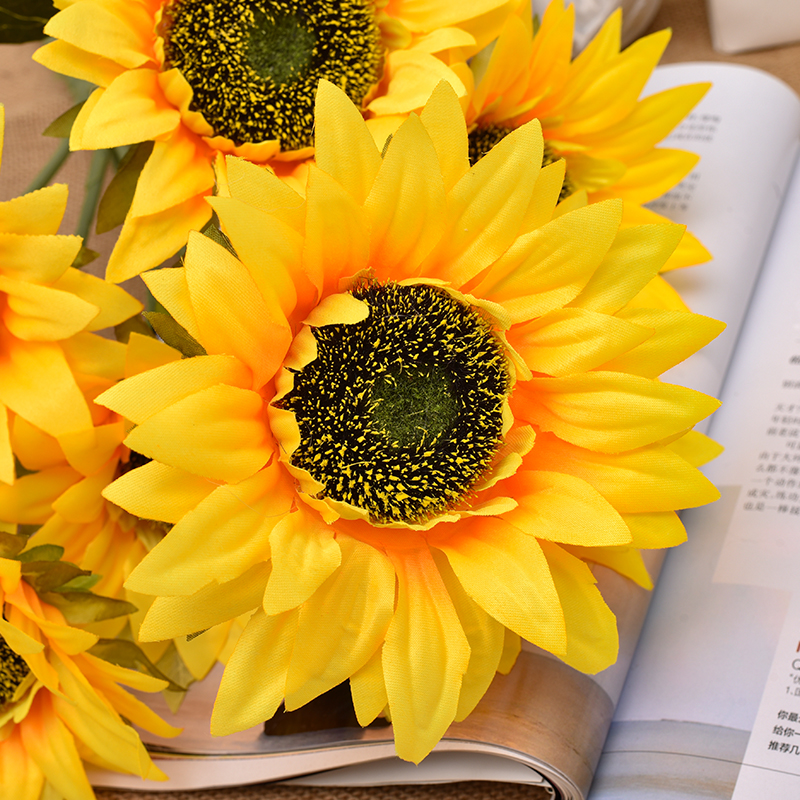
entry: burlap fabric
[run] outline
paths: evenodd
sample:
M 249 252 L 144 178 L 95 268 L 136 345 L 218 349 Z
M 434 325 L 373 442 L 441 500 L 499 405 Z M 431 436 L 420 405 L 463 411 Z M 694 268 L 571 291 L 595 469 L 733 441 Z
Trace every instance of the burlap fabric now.
M 0 172 L 0 201 L 22 194 L 58 145 L 58 141 L 39 136 L 47 124 L 73 104 L 61 80 L 29 59 L 35 45 L 0 45 L 0 101 L 6 107 L 6 129 L 2 168 Z M 113 790 L 98 790 L 98 800 L 455 800 L 461 798 L 476 800 L 543 800 L 546 794 L 535 788 L 492 782 L 467 782 L 441 785 L 367 788 L 315 788 L 292 786 L 267 785 L 189 792 L 153 792 L 143 793 Z M 654 31 L 667 27 L 673 29 L 673 38 L 663 59 L 665 63 L 704 60 L 727 61 L 755 66 L 770 72 L 785 81 L 800 94 L 800 44 L 734 56 L 720 55 L 712 49 L 704 0 L 663 0 L 663 4 L 650 29 Z M 57 179 L 70 184 L 70 202 L 61 233 L 73 233 L 78 220 L 91 153 L 75 153 Z M 102 254 L 90 269 L 100 275 L 114 241 L 115 231 L 100 237 L 92 237 L 88 245 Z M 126 287 L 138 294 L 135 280 Z M 754 0 L 754 14 L 761 12 Z

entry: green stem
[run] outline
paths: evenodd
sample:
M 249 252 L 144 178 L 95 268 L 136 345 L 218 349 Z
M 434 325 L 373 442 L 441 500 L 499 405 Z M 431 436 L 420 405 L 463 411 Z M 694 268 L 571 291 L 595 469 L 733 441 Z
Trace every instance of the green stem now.
M 50 181 L 58 172 L 70 155 L 69 146 L 69 140 L 65 138 L 60 140 L 58 147 L 50 159 L 37 175 L 25 191 L 27 193 L 40 189 L 47 185 Z
M 89 235 L 92 221 L 94 219 L 103 185 L 103 180 L 112 155 L 108 150 L 98 150 L 93 154 L 86 183 L 86 190 L 76 234 L 82 237 L 85 245 Z

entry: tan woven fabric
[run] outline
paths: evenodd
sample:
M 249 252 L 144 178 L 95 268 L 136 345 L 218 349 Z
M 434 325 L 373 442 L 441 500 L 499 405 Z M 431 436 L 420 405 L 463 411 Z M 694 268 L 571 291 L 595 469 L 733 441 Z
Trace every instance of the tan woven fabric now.
M 21 194 L 58 145 L 57 140 L 44 138 L 39 135 L 47 124 L 72 105 L 61 79 L 29 60 L 36 45 L 0 45 L 0 102 L 6 106 L 6 135 L 0 179 L 0 201 Z M 471 782 L 429 786 L 409 786 L 370 788 L 320 788 L 277 786 L 244 787 L 193 792 L 161 792 L 141 793 L 111 790 L 98 790 L 98 800 L 454 800 L 461 798 L 478 800 L 545 800 L 545 793 L 535 788 L 491 782 Z M 737 56 L 724 56 L 713 51 L 709 37 L 707 16 L 703 0 L 663 0 L 663 4 L 650 30 L 672 27 L 673 38 L 664 58 L 665 62 L 704 60 L 728 61 L 756 66 L 780 77 L 800 93 L 800 44 Z M 90 154 L 77 152 L 57 180 L 70 183 L 70 203 L 61 233 L 73 233 L 77 223 Z M 101 274 L 115 237 L 115 232 L 93 238 L 88 244 L 103 255 L 91 268 L 97 274 Z

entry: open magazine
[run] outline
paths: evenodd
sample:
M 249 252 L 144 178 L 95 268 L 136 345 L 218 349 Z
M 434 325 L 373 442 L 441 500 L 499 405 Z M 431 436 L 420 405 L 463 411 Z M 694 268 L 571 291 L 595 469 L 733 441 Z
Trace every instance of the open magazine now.
M 800 138 L 800 99 L 780 81 L 756 70 L 732 65 L 688 64 L 657 69 L 647 91 L 698 81 L 713 81 L 713 89 L 667 143 L 700 153 L 701 165 L 680 185 L 653 208 L 689 226 L 715 255 L 714 262 L 672 275 L 692 310 L 727 321 L 728 329 L 692 361 L 677 368 L 676 381 L 711 394 L 721 393 L 726 406 L 714 418 L 710 431 L 728 450 L 708 471 L 724 492 L 721 502 L 685 515 L 690 540 L 669 556 L 645 625 L 651 594 L 603 566 L 595 569 L 603 594 L 619 619 L 620 657 L 614 666 L 596 676 L 582 675 L 532 645 L 524 648 L 511 674 L 497 678 L 470 718 L 451 727 L 433 753 L 418 767 L 395 759 L 391 731 L 384 722 L 361 730 L 333 697 L 262 726 L 223 738 L 212 738 L 207 728 L 221 668 L 193 688 L 176 716 L 161 699 L 143 698 L 185 733 L 175 741 L 142 734 L 159 767 L 171 777 L 166 785 L 94 769 L 89 777 L 96 786 L 165 791 L 195 789 L 289 779 L 322 786 L 482 779 L 541 785 L 543 795 L 571 800 L 627 798 L 718 797 L 738 799 L 800 795 L 800 594 L 792 594 L 800 573 L 800 224 L 800 169 L 794 169 Z M 663 553 L 647 553 L 651 574 L 660 572 Z

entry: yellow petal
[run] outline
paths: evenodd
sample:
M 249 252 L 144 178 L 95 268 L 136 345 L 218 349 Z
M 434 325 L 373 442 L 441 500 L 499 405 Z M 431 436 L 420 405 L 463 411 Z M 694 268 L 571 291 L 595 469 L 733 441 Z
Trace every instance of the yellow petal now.
M 0 401 L 17 414 L 51 435 L 57 435 L 91 427 L 92 421 L 85 399 L 78 388 L 61 349 L 50 343 L 20 343 L 0 356 Z M 46 392 L 40 391 L 44 385 L 48 388 Z
M 65 41 L 58 39 L 47 44 L 35 51 L 32 58 L 53 72 L 87 81 L 103 88 L 107 86 L 126 69 L 113 60 L 83 50 Z
M 303 293 L 307 293 L 307 278 L 300 270 L 303 238 L 295 229 L 277 217 L 264 212 L 240 199 L 238 195 L 234 198 L 218 197 L 209 198 L 209 202 L 219 218 L 222 230 L 229 237 L 238 257 L 247 268 L 252 278 L 269 307 L 276 305 L 287 318 L 294 309 L 298 300 L 298 285 L 303 286 Z M 270 247 L 264 247 L 264 241 L 270 241 Z
M 202 229 L 211 217 L 211 209 L 203 197 L 194 197 L 181 204 L 151 215 L 140 217 L 127 216 L 107 266 L 106 279 L 115 283 L 121 282 L 160 265 L 185 245 L 190 231 Z
M 270 568 L 268 563 L 260 563 L 253 566 L 239 577 L 223 583 L 213 581 L 190 596 L 157 597 L 153 602 L 139 630 L 141 641 L 155 641 L 185 636 L 221 624 L 259 607 Z
M 303 260 L 304 266 L 313 284 L 323 296 L 338 291 L 339 278 L 353 275 L 369 266 L 369 236 L 364 212 L 348 192 L 325 173 L 312 165 L 309 171 L 307 195 L 306 237 L 304 243 Z
M 415 274 L 417 267 L 439 238 L 444 221 L 446 203 L 444 186 L 439 175 L 440 170 L 436 149 L 417 115 L 411 115 L 401 126 L 392 139 L 384 156 L 365 206 L 370 222 L 371 241 L 370 262 L 380 278 L 389 277 L 398 280 Z
M 265 465 L 273 453 L 273 443 L 264 418 L 264 400 L 255 392 L 226 385 L 218 385 L 200 391 L 178 401 L 150 417 L 132 430 L 125 442 L 132 450 L 167 464 L 210 479 L 236 483 L 250 477 Z
M 237 732 L 261 723 L 273 716 L 283 699 L 286 675 L 293 647 L 297 622 L 297 610 L 292 610 L 275 617 L 269 617 L 259 608 L 247 624 L 227 664 L 214 707 L 211 720 L 211 733 L 216 736 Z
M 640 308 L 620 311 L 617 317 L 654 330 L 654 335 L 627 352 L 614 357 L 601 366 L 602 370 L 624 372 L 654 378 L 684 360 L 714 339 L 725 329 L 725 323 L 705 316 L 678 311 Z
M 200 142 L 197 137 L 187 131 L 181 125 L 167 139 L 155 142 L 152 151 L 139 176 L 130 212 L 133 217 L 147 216 L 170 209 L 192 199 L 209 193 L 214 185 L 214 173 L 211 163 L 211 154 Z
M 468 667 L 463 677 L 455 721 L 462 721 L 471 713 L 490 685 L 499 665 L 505 642 L 505 627 L 488 614 L 466 594 L 443 553 L 433 552 L 434 559 L 458 615 L 459 621 L 469 644 L 470 656 Z
M 653 589 L 653 583 L 642 558 L 640 551 L 634 547 L 587 547 L 565 546 L 568 550 L 579 558 L 597 563 L 607 567 L 630 579 L 643 588 L 649 590 Z
M 436 542 L 436 547 L 444 551 L 455 573 L 468 595 L 497 620 L 526 639 L 556 654 L 562 654 L 567 646 L 562 609 L 545 558 L 537 541 L 500 519 L 471 519 L 468 530 L 443 542 Z
M 517 237 L 541 165 L 542 139 L 538 121 L 513 131 L 470 169 L 447 195 L 447 215 L 441 239 L 421 268 L 424 273 L 451 281 L 457 286 L 462 285 L 502 255 Z
M 154 461 L 151 461 L 142 466 L 127 472 L 103 490 L 103 494 L 105 498 L 140 518 L 175 523 L 179 522 L 185 515 L 194 509 L 216 488 L 216 484 L 208 480 Z
M 130 377 L 114 386 L 96 398 L 96 403 L 109 407 L 128 419 L 138 424 L 179 401 L 197 392 L 222 384 L 244 389 L 252 386 L 252 377 L 248 369 L 235 357 L 226 355 L 211 355 L 171 362 Z
M 352 699 L 358 722 L 363 727 L 369 726 L 385 708 L 388 702 L 382 664 L 382 648 L 378 648 L 365 665 L 351 676 L 350 681 Z
M 659 549 L 676 546 L 684 542 L 687 538 L 685 529 L 678 515 L 672 511 L 632 514 L 625 514 L 623 517 L 631 532 L 632 538 L 632 545 L 637 548 L 652 549 Z
M 8 409 L 0 402 L 0 481 L 9 484 L 13 483 L 15 479 L 15 468 L 14 453 L 12 449 Z
M 351 194 L 356 203 L 362 204 L 371 190 L 374 179 L 381 165 L 380 155 L 365 125 L 361 114 L 342 90 L 326 80 L 321 80 L 317 89 L 315 115 L 316 138 L 315 143 L 315 157 L 318 167 L 332 177 Z
M 684 430 L 712 413 L 720 404 L 716 399 L 687 388 L 622 373 L 593 372 L 561 378 L 535 378 L 517 386 L 518 400 L 526 406 L 521 413 L 529 421 L 573 444 L 608 453 L 620 452 L 648 445 Z
M 270 559 L 269 535 L 273 528 L 292 507 L 292 488 L 285 479 L 282 468 L 277 465 L 272 465 L 237 486 L 220 486 L 179 521 L 133 571 L 126 582 L 126 588 L 143 594 L 188 596 L 200 590 L 212 581 L 223 583 L 236 579 L 252 567 Z
M 285 515 L 272 529 L 269 540 L 272 554 L 273 570 L 266 587 L 263 599 L 263 607 L 266 613 L 272 615 L 281 613 L 306 601 L 323 584 L 339 565 L 342 557 L 340 547 L 334 537 L 334 530 L 324 522 L 320 516 L 301 502 L 293 513 Z
M 384 555 L 370 546 L 344 536 L 338 540 L 342 550 L 342 564 L 300 608 L 297 637 L 286 680 L 286 706 L 288 710 L 297 708 L 349 678 L 364 666 L 382 643 L 394 610 L 395 576 L 393 567 Z
M 177 351 L 156 338 L 132 332 L 129 338 L 125 354 L 124 376 L 129 377 L 166 364 L 181 360 L 181 354 Z
M 152 35 L 153 20 L 150 12 L 144 4 L 114 3 L 112 9 L 105 4 L 86 1 L 74 3 L 52 17 L 46 25 L 46 35 L 69 43 L 80 49 L 108 58 L 129 69 L 140 67 L 148 61 L 148 51 L 152 46 L 148 41 L 147 34 Z
M 186 277 L 185 268 L 163 268 L 143 274 L 142 279 L 152 294 L 166 309 L 169 313 L 195 340 L 199 339 L 200 334 L 196 318 L 191 303 Z
M 199 340 L 209 354 L 233 354 L 251 369 L 254 379 L 253 388 L 258 389 L 270 380 L 278 369 L 291 342 L 292 334 L 278 304 L 268 307 L 245 266 L 225 249 L 204 235 L 194 232 L 190 235 L 185 262 L 186 279 L 199 334 Z
M 548 224 L 519 239 L 506 255 L 493 265 L 475 289 L 475 294 L 501 304 L 511 312 L 514 319 L 525 319 L 540 315 L 573 299 L 589 281 L 594 267 L 605 257 L 617 233 L 621 212 L 621 203 L 611 202 L 587 206 L 558 217 Z
M 617 659 L 619 644 L 616 619 L 596 587 L 596 579 L 587 565 L 558 546 L 549 542 L 543 542 L 542 546 L 564 611 L 567 634 L 567 652 L 559 657 L 567 664 L 584 673 L 595 674 L 613 664 Z
M 419 763 L 439 741 L 454 718 L 457 710 L 462 677 L 467 669 L 470 655 L 469 645 L 450 598 L 429 550 L 423 549 L 390 552 L 398 577 L 397 607 L 387 633 L 382 659 L 388 699 L 392 717 L 397 755 L 406 760 Z
M 540 433 L 536 440 L 536 462 L 538 468 L 566 472 L 578 476 L 592 485 L 621 513 L 666 511 L 703 505 L 719 498 L 719 492 L 704 475 L 668 448 L 660 445 L 654 445 L 626 453 L 609 455 L 574 446 L 550 434 Z
M 100 279 L 93 275 L 71 268 L 54 284 L 54 288 L 71 293 L 96 307 L 99 311 L 86 327 L 87 330 L 95 331 L 116 325 L 130 318 L 142 310 L 141 303 L 121 288 Z
M 37 284 L 52 284 L 66 271 L 80 250 L 82 240 L 76 236 L 39 236 L 10 233 L 0 233 L 0 263 L 2 263 L 2 274 L 9 278 L 13 278 Z
M 436 87 L 422 111 L 420 118 L 433 143 L 439 162 L 439 169 L 443 178 L 445 191 L 449 192 L 455 185 L 469 170 L 469 161 L 467 149 L 467 131 L 463 113 L 456 94 L 451 85 L 445 81 L 441 81 Z
M 699 431 L 692 430 L 687 432 L 679 438 L 666 444 L 669 449 L 676 453 L 694 467 L 702 466 L 720 455 L 724 449 L 722 445 Z
M 629 530 L 616 510 L 598 491 L 579 478 L 559 472 L 530 471 L 520 471 L 504 485 L 504 490 L 512 493 L 518 504 L 516 508 L 504 514 L 504 519 L 524 532 L 537 538 L 556 542 L 585 545 L 610 545 L 627 544 L 632 540 Z
M 384 81 L 388 81 L 386 91 L 371 101 L 367 107 L 371 114 L 381 116 L 407 113 L 422 108 L 440 81 L 445 81 L 451 85 L 458 97 L 463 97 L 466 93 L 466 89 L 458 75 L 441 61 L 431 54 L 416 50 L 397 50 L 388 55 L 384 69 Z
M 66 208 L 68 191 L 66 184 L 55 184 L 0 203 L 0 232 L 13 234 L 40 235 L 53 235 L 57 233 Z
M 81 149 L 98 149 L 121 146 L 161 137 L 174 131 L 180 123 L 180 114 L 164 97 L 159 85 L 157 71 L 146 68 L 124 71 L 103 91 L 84 123 L 81 139 Z

